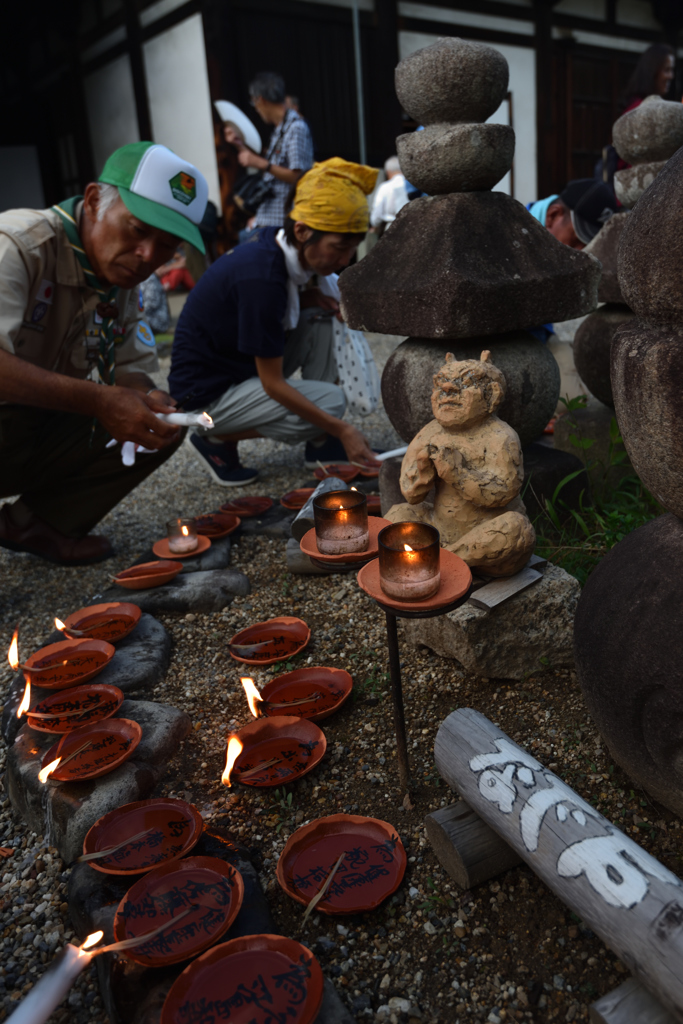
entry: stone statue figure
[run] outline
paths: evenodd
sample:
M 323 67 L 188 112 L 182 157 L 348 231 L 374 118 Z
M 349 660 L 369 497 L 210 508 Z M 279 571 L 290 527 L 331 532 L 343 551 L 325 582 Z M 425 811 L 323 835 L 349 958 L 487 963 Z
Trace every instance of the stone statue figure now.
M 431 400 L 434 418 L 416 434 L 403 459 L 400 486 L 407 503 L 394 505 L 385 517 L 393 522 L 416 521 L 429 523 L 439 529 L 442 546 L 458 555 L 471 567 L 477 567 L 489 576 L 508 576 L 517 572 L 525 565 L 534 549 L 535 533 L 519 495 L 523 480 L 523 460 L 518 434 L 494 414 L 505 397 L 505 377 L 491 361 L 489 351 L 483 351 L 479 360 L 456 361 L 452 353 L 446 354 L 446 362 L 435 375 Z M 433 505 L 424 500 L 435 485 L 436 493 Z

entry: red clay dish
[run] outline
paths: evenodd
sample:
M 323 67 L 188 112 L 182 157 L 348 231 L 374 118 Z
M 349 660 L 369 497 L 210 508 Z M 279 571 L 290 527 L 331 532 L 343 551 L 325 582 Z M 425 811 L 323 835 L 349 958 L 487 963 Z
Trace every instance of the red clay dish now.
M 314 492 L 314 488 L 300 488 L 287 493 L 280 498 L 280 502 L 281 506 L 289 510 L 300 510 Z
M 324 469 L 317 467 L 313 472 L 314 477 L 319 480 L 322 480 L 329 476 L 333 476 L 346 482 L 353 480 L 359 474 L 359 468 L 352 465 L 331 464 L 324 467 Z
M 110 643 L 115 643 L 127 636 L 133 631 L 139 622 L 142 613 L 140 608 L 135 604 L 123 602 L 111 602 L 90 606 L 80 609 L 69 616 L 64 623 L 68 630 L 83 631 L 88 634 L 88 638 L 104 640 Z
M 277 717 L 260 718 L 244 726 L 236 734 L 244 746 L 234 765 L 232 780 L 247 785 L 258 787 L 268 787 L 290 782 L 305 775 L 315 767 L 325 754 L 326 740 L 324 733 L 318 726 L 303 718 L 282 715 Z M 276 763 L 246 778 L 242 777 L 260 764 L 271 761 L 274 757 L 278 759 Z
M 345 553 L 336 555 L 323 554 L 319 552 L 314 528 L 308 531 L 300 541 L 301 552 L 316 560 L 327 564 L 366 562 L 372 559 L 376 559 L 378 555 L 378 534 L 386 526 L 390 525 L 389 521 L 377 516 L 368 519 L 368 546 L 365 551 Z
M 198 516 L 194 518 L 195 527 L 199 535 L 209 537 L 214 540 L 222 538 L 234 532 L 241 524 L 241 520 L 239 516 L 224 512 L 218 512 Z
M 67 733 L 110 717 L 117 711 L 124 699 L 122 691 L 113 685 L 90 683 L 60 691 L 35 705 L 27 715 L 27 723 L 33 729 L 41 732 L 58 734 Z M 48 718 L 37 717 L 42 714 L 54 715 L 56 717 Z
M 274 1024 L 281 1021 L 290 1024 L 312 1024 L 319 1014 L 323 996 L 324 979 L 319 963 L 308 948 L 289 938 L 266 934 L 256 934 L 234 939 L 210 949 L 191 963 L 176 980 L 167 996 L 162 1009 L 160 1024 L 189 1024 L 200 1021 L 204 1024 L 214 1024 L 229 1020 L 231 1024 Z
M 250 665 L 266 666 L 294 656 L 306 647 L 312 631 L 304 621 L 295 617 L 283 616 L 247 627 L 233 636 L 228 645 L 228 651 L 235 660 Z
M 220 506 L 222 511 L 230 513 L 234 513 L 243 518 L 248 518 L 262 515 L 270 509 L 273 505 L 273 501 L 270 497 L 264 496 L 247 496 L 227 502 Z
M 321 721 L 336 712 L 348 698 L 352 690 L 353 682 L 351 675 L 347 672 L 338 668 L 312 666 L 295 670 L 272 679 L 262 688 L 261 693 L 264 700 L 276 704 L 287 701 L 298 700 L 306 696 L 312 695 L 313 699 L 306 703 L 293 705 L 290 709 L 280 707 L 264 708 L 260 711 L 264 717 L 283 716 L 293 716 L 303 718 L 313 722 Z
M 62 763 L 49 775 L 49 780 L 74 782 L 95 778 L 109 773 L 129 758 L 138 745 L 142 737 L 142 727 L 134 720 L 110 718 L 75 730 L 66 734 L 46 752 L 40 767 L 44 768 L 60 756 Z M 87 742 L 88 747 L 71 758 L 69 757 Z
M 397 832 L 391 824 L 377 819 L 345 814 L 337 814 L 314 821 L 295 832 L 287 842 L 278 862 L 276 873 L 279 883 L 286 893 L 299 903 L 307 906 L 324 884 L 342 852 L 345 856 L 334 876 L 325 896 L 315 908 L 327 914 L 352 914 L 374 909 L 398 888 L 404 875 L 407 860 L 405 851 Z
M 152 549 L 153 553 L 160 559 L 184 559 L 198 556 L 211 547 L 211 541 L 209 537 L 200 534 L 198 537 L 198 545 L 193 551 L 182 553 L 175 553 L 170 551 L 168 538 L 163 538 L 154 543 Z
M 24 676 L 34 685 L 43 689 L 62 689 L 86 682 L 95 677 L 111 660 L 116 652 L 114 646 L 106 641 L 85 638 L 64 640 L 48 645 L 31 655 L 25 662 Z M 30 672 L 30 668 L 43 669 L 53 666 L 50 671 Z M 64 666 L 63 661 L 68 661 Z
M 89 866 L 103 873 L 115 875 L 137 875 L 175 861 L 184 856 L 195 846 L 203 831 L 203 819 L 194 806 L 177 798 L 164 797 L 125 804 L 100 818 L 86 834 L 83 844 L 83 855 L 111 849 L 111 855 L 89 861 Z M 140 836 L 131 843 L 125 843 L 125 836 Z M 139 835 L 148 828 L 148 834 Z
M 359 586 L 375 600 L 398 611 L 430 611 L 446 607 L 465 595 L 471 584 L 472 578 L 470 569 L 460 557 L 442 547 L 440 554 L 440 586 L 438 591 L 430 597 L 420 601 L 403 601 L 388 596 L 381 588 L 379 570 L 379 560 L 375 559 L 362 567 L 357 576 Z
M 118 906 L 114 922 L 115 941 L 121 941 L 150 932 L 167 920 L 168 928 L 140 945 L 126 950 L 126 956 L 140 964 L 151 967 L 167 966 L 196 956 L 219 939 L 229 928 L 240 909 L 244 893 L 244 885 L 241 874 L 229 863 L 214 857 L 196 856 L 163 865 L 147 873 L 130 888 Z M 174 926 L 172 918 L 190 906 L 196 907 Z
M 183 568 L 182 564 L 169 560 L 159 560 L 137 565 L 121 572 L 113 579 L 116 584 L 127 589 L 136 590 L 153 588 L 168 582 L 181 572 Z
M 367 495 L 367 507 L 368 515 L 381 516 L 381 499 L 379 495 L 373 495 Z

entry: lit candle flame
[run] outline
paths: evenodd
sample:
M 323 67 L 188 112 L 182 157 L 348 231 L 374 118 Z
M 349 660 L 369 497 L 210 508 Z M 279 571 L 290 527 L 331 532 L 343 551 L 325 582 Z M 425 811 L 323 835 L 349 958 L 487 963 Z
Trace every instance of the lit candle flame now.
M 349 489 L 352 491 L 357 492 L 357 488 L 354 486 L 353 486 Z
M 17 717 L 19 718 L 28 711 L 30 707 L 31 685 L 29 680 L 27 680 L 23 697 L 21 702 L 17 710 Z
M 104 936 L 104 932 L 101 930 L 87 936 L 87 937 L 78 949 L 82 950 L 86 950 L 97 944 Z
M 181 530 L 182 534 L 186 537 L 189 536 L 189 529 L 186 525 L 182 525 Z
M 259 705 L 263 703 L 263 699 L 259 691 L 255 685 L 253 679 L 243 676 L 240 680 L 243 686 L 247 699 L 251 713 L 255 718 L 259 718 L 260 712 Z
M 38 776 L 41 783 L 45 784 L 52 773 L 56 770 L 62 759 L 61 756 L 51 762 L 39 772 Z
M 63 632 L 67 628 L 64 622 L 63 622 L 59 618 L 55 617 L 54 622 L 56 629 Z
M 243 748 L 243 743 L 234 735 L 229 738 L 227 749 L 226 766 L 220 781 L 229 788 L 231 787 L 230 776 L 235 763 Z
M 18 627 L 14 632 L 7 656 L 11 668 L 15 671 L 17 670 L 19 665 L 18 648 Z
M 407 544 L 404 544 L 404 549 L 407 553 L 408 552 L 412 553 L 414 550 L 412 547 Z

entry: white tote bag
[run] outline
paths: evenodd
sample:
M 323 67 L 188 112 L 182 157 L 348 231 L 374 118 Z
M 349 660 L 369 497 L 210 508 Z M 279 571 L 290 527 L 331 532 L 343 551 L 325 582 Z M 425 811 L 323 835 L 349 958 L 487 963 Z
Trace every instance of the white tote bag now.
M 376 410 L 380 395 L 380 379 L 371 350 L 363 333 L 351 329 L 345 324 L 339 322 L 336 318 L 332 318 L 334 352 L 338 369 L 340 385 L 346 397 L 350 410 L 358 415 L 367 416 Z

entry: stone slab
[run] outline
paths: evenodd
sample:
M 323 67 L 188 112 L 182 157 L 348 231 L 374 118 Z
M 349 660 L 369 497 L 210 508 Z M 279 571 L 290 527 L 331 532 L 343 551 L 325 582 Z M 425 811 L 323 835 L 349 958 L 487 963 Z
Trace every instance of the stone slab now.
M 544 323 L 567 320 L 595 309 L 601 266 L 590 254 L 569 248 L 556 240 L 520 203 L 501 192 L 470 192 L 419 198 L 404 206 L 393 223 L 361 263 L 348 268 L 340 278 L 341 304 L 345 320 L 354 329 L 423 338 L 468 338 L 536 327 Z
M 445 340 L 410 338 L 400 344 L 390 356 L 383 371 L 381 385 L 384 406 L 391 422 L 406 444 L 434 417 L 431 401 L 434 374 L 442 367 L 447 352 L 451 351 L 457 360 L 478 359 L 484 349 L 490 350 L 492 363 L 505 375 L 505 398 L 495 414 L 516 431 L 523 446 L 540 435 L 554 413 L 560 393 L 560 371 L 554 356 L 541 342 L 525 331 L 505 335 Z
M 81 854 L 83 840 L 88 830 L 100 817 L 124 803 L 146 798 L 163 774 L 167 763 L 191 728 L 191 720 L 185 713 L 171 706 L 147 701 L 125 700 L 117 713 L 118 717 L 128 718 L 138 722 L 143 727 L 143 738 L 131 758 L 112 772 L 99 778 L 72 783 L 49 782 L 44 785 L 37 779 L 43 755 L 55 741 L 55 737 L 34 731 L 23 725 L 8 751 L 4 785 L 14 809 L 34 832 L 44 835 L 48 844 L 56 847 L 64 861 L 69 863 Z
M 548 565 L 539 581 L 489 612 L 475 607 L 469 602 L 452 612 L 426 620 L 404 620 L 405 637 L 413 644 L 424 644 L 440 655 L 455 660 L 465 672 L 484 677 L 520 679 L 529 673 L 541 671 L 546 662 L 553 668 L 573 666 L 573 618 L 580 591 L 579 582 L 558 566 Z
M 193 573 L 227 568 L 230 563 L 231 537 L 236 534 L 212 541 L 211 547 L 196 557 L 189 557 L 182 560 L 183 564 L 182 575 Z M 140 564 L 155 560 L 159 557 L 149 548 L 143 552 L 134 564 Z
M 239 531 L 234 535 L 235 539 L 241 535 L 257 535 L 278 540 L 286 539 L 290 536 L 291 526 L 296 514 L 295 512 L 288 510 L 276 503 L 267 512 L 260 516 L 243 519 Z
M 183 963 L 165 968 L 146 968 L 126 958 L 104 953 L 96 962 L 101 993 L 106 1011 L 113 1024 L 158 1024 L 164 1000 L 174 981 L 187 965 Z M 232 838 L 226 830 L 212 824 L 207 826 L 194 850 L 192 855 L 216 857 L 233 865 L 240 873 L 244 882 L 244 897 L 241 909 L 229 931 L 220 939 L 221 943 L 248 934 L 276 933 L 268 902 L 262 890 L 257 872 L 248 849 Z M 128 890 L 132 880 L 96 872 L 86 864 L 77 864 L 71 872 L 68 896 L 71 921 L 80 940 L 95 930 L 104 930 L 104 943 L 114 941 L 113 922 L 117 906 Z M 323 1003 L 315 1024 L 354 1024 L 352 1019 L 331 982 L 326 979 Z
M 514 155 L 515 133 L 511 127 L 503 124 L 437 124 L 429 126 L 422 131 L 402 135 L 397 138 L 397 151 L 402 172 L 414 187 L 430 195 L 490 189 L 498 183 L 510 169 Z
M 151 613 L 170 612 L 215 612 L 229 606 L 236 596 L 245 596 L 250 593 L 251 587 L 248 577 L 238 570 L 223 569 L 210 571 L 194 572 L 187 575 L 183 572 L 173 580 L 159 587 L 145 590 L 128 590 L 115 585 L 109 588 L 100 596 L 102 601 L 128 601 L 138 605 L 142 609 Z
M 469 599 L 469 603 L 478 608 L 489 611 L 505 602 L 515 595 L 533 584 L 542 577 L 542 573 L 527 565 L 521 571 L 510 577 L 494 580 L 477 589 L 476 593 Z
M 171 639 L 165 628 L 149 614 L 143 613 L 136 629 L 127 637 L 116 644 L 116 652 L 112 660 L 93 681 L 116 686 L 126 694 L 137 694 L 153 688 L 164 678 L 170 662 L 171 650 Z M 12 743 L 21 725 L 15 714 L 25 689 L 25 680 L 22 672 L 17 672 L 13 678 L 5 702 L 2 717 L 2 735 L 7 743 Z M 35 686 L 32 690 L 32 705 L 56 692 Z M 45 640 L 43 646 L 62 640 L 64 635 L 56 631 Z M 117 599 L 128 600 L 125 596 Z
M 300 541 L 293 537 L 290 537 L 286 546 L 286 561 L 287 571 L 292 574 L 301 575 L 330 575 L 328 571 L 314 564 L 310 557 L 302 552 L 300 546 Z

